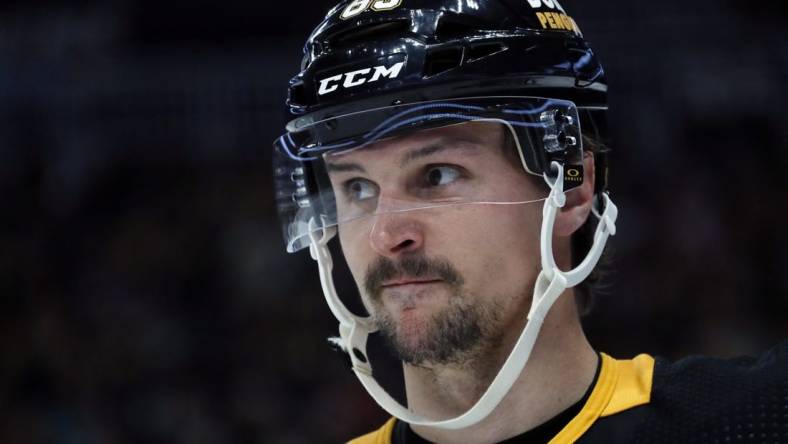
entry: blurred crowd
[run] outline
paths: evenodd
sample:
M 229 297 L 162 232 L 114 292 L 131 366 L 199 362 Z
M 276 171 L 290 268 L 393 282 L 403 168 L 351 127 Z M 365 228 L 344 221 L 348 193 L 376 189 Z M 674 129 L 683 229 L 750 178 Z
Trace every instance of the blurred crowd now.
M 354 378 L 344 357 L 331 350 L 325 340 L 337 327 L 323 301 L 315 267 L 306 253 L 286 255 L 274 209 L 269 154 L 272 140 L 283 130 L 286 81 L 298 70 L 302 42 L 332 3 L 300 0 L 283 5 L 260 2 L 191 2 L 188 8 L 149 1 L 114 0 L 109 2 L 8 2 L 0 7 L 0 246 L 0 443 L 274 443 L 339 442 L 370 429 L 385 419 Z M 619 233 L 611 242 L 615 269 L 585 323 L 593 345 L 619 358 L 645 352 L 676 359 L 696 352 L 724 357 L 759 352 L 788 336 L 788 242 L 782 228 L 788 215 L 786 98 L 788 66 L 784 5 L 734 2 L 584 2 L 565 0 L 562 5 L 574 16 L 606 66 L 611 85 L 612 193 L 621 210 Z

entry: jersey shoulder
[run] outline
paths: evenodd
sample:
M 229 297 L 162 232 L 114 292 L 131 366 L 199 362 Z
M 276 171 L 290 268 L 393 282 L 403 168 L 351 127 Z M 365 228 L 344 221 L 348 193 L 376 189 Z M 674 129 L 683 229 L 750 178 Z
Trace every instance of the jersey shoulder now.
M 788 340 L 758 356 L 727 359 L 693 356 L 674 362 L 657 357 L 655 361 L 650 399 L 648 403 L 622 413 L 601 419 L 589 432 L 583 442 L 694 443 L 727 442 L 788 442 Z
M 729 359 L 721 359 L 705 357 L 691 357 L 672 363 L 662 359 L 656 360 L 651 401 L 652 413 L 641 429 L 643 436 L 653 435 L 688 442 L 724 442 L 728 439 L 788 439 L 788 360 L 788 340 L 758 356 Z
M 737 404 L 753 397 L 777 398 L 777 394 L 786 388 L 788 381 L 788 340 L 757 356 L 723 359 L 699 356 L 693 356 L 674 362 L 661 358 L 656 359 L 651 403 L 656 407 L 691 408 L 696 414 L 727 408 L 735 408 Z M 775 400 L 785 403 L 788 399 L 779 398 Z

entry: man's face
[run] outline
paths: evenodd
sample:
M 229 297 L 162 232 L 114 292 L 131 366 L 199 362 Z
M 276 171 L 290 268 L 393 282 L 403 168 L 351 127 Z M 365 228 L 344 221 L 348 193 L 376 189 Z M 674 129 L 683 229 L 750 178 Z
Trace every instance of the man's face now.
M 521 166 L 505 153 L 504 131 L 510 131 L 498 123 L 473 122 L 425 131 L 380 142 L 371 147 L 325 156 L 336 199 L 339 220 L 354 220 L 339 224 L 339 237 L 344 254 L 366 307 L 401 358 L 412 365 L 459 364 L 475 358 L 500 342 L 505 335 L 519 332 L 529 307 L 534 281 L 539 269 L 538 237 L 541 218 L 541 204 L 492 205 L 480 202 L 523 202 L 545 197 L 546 191 L 525 174 Z

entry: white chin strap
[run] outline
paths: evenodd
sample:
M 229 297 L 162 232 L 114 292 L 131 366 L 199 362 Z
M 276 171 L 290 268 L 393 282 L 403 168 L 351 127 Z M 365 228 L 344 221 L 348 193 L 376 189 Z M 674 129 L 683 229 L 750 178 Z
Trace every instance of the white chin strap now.
M 461 429 L 478 423 L 492 412 L 510 389 L 526 365 L 544 319 L 552 305 L 565 290 L 576 285 L 585 279 L 597 264 L 609 235 L 615 235 L 615 223 L 618 211 L 606 193 L 601 195 L 604 205 L 595 199 L 592 212 L 599 220 L 590 252 L 578 267 L 565 273 L 557 268 L 552 251 L 552 237 L 554 224 L 557 213 L 564 205 L 566 199 L 563 188 L 564 170 L 559 163 L 553 161 L 552 166 L 557 173 L 555 181 L 550 180 L 545 173 L 545 180 L 552 190 L 543 205 L 543 219 L 541 229 L 541 255 L 542 269 L 536 281 L 531 309 L 528 315 L 528 321 L 512 351 L 491 384 L 474 406 L 464 413 L 454 418 L 436 421 L 417 415 L 391 397 L 375 380 L 366 349 L 368 335 L 378 330 L 371 318 L 354 316 L 344 305 L 337 296 L 332 277 L 332 258 L 327 244 L 336 233 L 336 228 L 310 230 L 310 255 L 317 261 L 324 295 L 331 310 L 339 322 L 340 338 L 332 338 L 334 342 L 349 354 L 354 372 L 362 384 L 379 405 L 390 414 L 409 424 L 447 429 Z M 315 222 L 311 221 L 311 228 L 315 228 Z M 605 210 L 600 215 L 600 206 Z

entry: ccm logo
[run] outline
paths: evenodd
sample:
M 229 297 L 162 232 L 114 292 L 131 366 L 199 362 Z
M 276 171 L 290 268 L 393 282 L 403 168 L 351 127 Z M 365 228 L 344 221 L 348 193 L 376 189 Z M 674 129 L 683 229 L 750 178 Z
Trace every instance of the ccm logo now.
M 344 88 L 352 88 L 367 83 L 375 82 L 384 77 L 393 79 L 398 77 L 405 63 L 403 60 L 388 68 L 384 65 L 357 70 L 333 76 L 320 80 L 318 95 L 324 95 L 335 91 L 341 86 Z M 369 76 L 370 72 L 373 75 Z
M 565 12 L 561 5 L 559 4 L 558 0 L 526 0 L 532 8 L 538 9 L 543 5 L 551 9 L 557 9 L 563 12 Z

